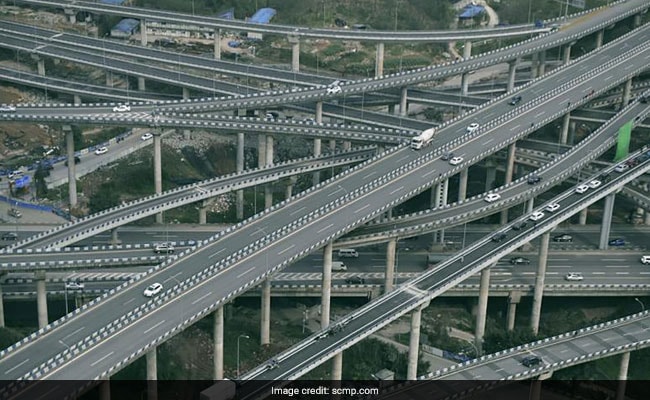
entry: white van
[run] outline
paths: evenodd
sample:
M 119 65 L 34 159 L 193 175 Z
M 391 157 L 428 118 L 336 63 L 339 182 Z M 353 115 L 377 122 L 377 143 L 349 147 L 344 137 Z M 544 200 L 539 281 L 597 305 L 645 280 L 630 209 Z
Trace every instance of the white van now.
M 332 264 L 332 271 L 347 271 L 347 267 L 343 262 L 337 261 L 333 261 Z
M 359 255 L 355 249 L 339 249 L 338 253 L 338 257 L 343 258 L 358 258 Z

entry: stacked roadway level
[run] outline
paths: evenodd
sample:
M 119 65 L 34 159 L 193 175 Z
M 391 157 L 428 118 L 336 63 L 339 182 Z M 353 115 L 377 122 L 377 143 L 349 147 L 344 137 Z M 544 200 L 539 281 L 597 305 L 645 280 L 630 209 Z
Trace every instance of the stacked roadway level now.
M 418 152 L 404 147 L 394 149 L 311 189 L 273 207 L 200 245 L 193 251 L 185 252 L 142 277 L 86 305 L 70 316 L 48 326 L 38 334 L 2 353 L 0 369 L 6 371 L 5 379 L 92 379 L 109 376 L 155 346 L 244 291 L 254 287 L 270 275 L 436 183 L 525 135 L 530 121 L 547 122 L 566 111 L 566 101 L 579 103 L 590 90 L 600 91 L 630 77 L 648 67 L 650 29 L 642 28 L 624 37 L 627 51 L 622 53 L 616 45 L 609 46 L 525 87 L 521 93 L 527 101 L 513 110 L 502 97 L 470 115 L 470 121 L 482 122 L 482 128 L 471 134 L 465 131 L 466 121 L 455 121 L 440 129 L 435 146 Z M 581 198 L 584 206 L 613 191 L 650 167 L 647 163 L 631 169 L 624 175 Z M 326 352 L 304 358 L 307 363 L 294 369 L 280 367 L 278 376 L 290 377 L 303 372 L 331 356 L 333 352 L 354 343 L 342 341 L 331 345 Z M 380 299 L 408 305 L 397 312 L 406 312 L 417 305 L 422 290 L 410 285 Z M 529 229 L 486 254 L 483 248 L 480 257 L 498 257 L 543 231 Z M 466 162 L 452 167 L 438 158 L 441 152 L 452 147 L 465 157 Z M 163 283 L 166 289 L 156 298 L 149 300 L 142 296 L 143 289 L 155 281 Z M 569 197 L 562 204 L 572 208 L 553 217 L 559 221 L 573 211 L 575 198 Z M 457 284 L 457 277 L 448 279 L 436 270 L 435 281 Z M 473 273 L 484 266 L 479 259 L 463 272 Z M 431 273 L 413 282 L 427 284 Z M 473 246 L 464 257 L 478 254 Z M 65 336 L 67 347 L 58 343 Z M 486 139 L 495 145 L 484 145 Z M 458 258 L 450 262 L 456 267 Z

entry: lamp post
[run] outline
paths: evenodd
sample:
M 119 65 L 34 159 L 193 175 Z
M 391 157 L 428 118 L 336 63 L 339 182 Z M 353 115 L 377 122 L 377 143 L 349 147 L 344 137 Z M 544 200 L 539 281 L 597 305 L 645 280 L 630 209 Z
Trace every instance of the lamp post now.
M 639 303 L 642 309 L 641 312 L 644 312 L 645 311 L 645 307 L 643 302 L 639 299 L 636 297 L 635 296 L 634 300 Z
M 241 338 L 250 339 L 250 337 L 249 336 L 244 334 L 240 334 L 237 339 L 237 356 L 236 363 L 237 361 L 236 368 L 236 375 L 238 379 L 240 375 L 240 340 Z
M 66 282 L 64 284 L 64 292 L 65 310 L 65 314 L 67 315 L 69 313 L 68 306 L 67 285 L 67 279 Z

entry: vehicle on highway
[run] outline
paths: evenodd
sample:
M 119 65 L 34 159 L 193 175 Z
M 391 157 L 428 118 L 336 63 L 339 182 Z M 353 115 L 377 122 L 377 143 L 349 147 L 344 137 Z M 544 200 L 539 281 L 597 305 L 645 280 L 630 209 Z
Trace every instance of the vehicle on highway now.
M 100 147 L 96 149 L 95 152 L 96 155 L 100 155 L 104 154 L 108 152 L 108 148 L 106 147 Z
M 545 209 L 545 210 L 550 212 L 554 212 L 560 208 L 560 205 L 557 203 L 550 203 Z
M 21 218 L 22 216 L 22 212 L 15 208 L 10 208 L 8 211 L 8 215 L 15 218 Z
M 441 156 L 441 160 L 446 161 L 450 160 L 454 155 L 454 153 L 450 151 L 445 153 Z
M 532 213 L 529 218 L 532 221 L 537 221 L 544 217 L 544 213 L 540 211 L 535 211 L 537 212 Z
M 69 282 L 65 282 L 65 289 L 70 290 L 83 290 L 84 288 L 84 284 L 78 281 L 67 281 Z
M 149 132 L 147 133 L 146 133 L 141 136 L 141 140 L 145 141 L 153 138 L 153 134 Z
M 327 94 L 331 95 L 334 94 L 338 94 L 342 92 L 342 90 L 340 86 L 336 85 L 327 88 Z
M 643 104 L 647 103 L 648 96 L 644 96 L 646 95 L 642 96 L 641 96 L 639 100 L 640 103 L 645 103 Z
M 74 162 L 75 164 L 79 164 L 81 161 L 79 157 L 78 156 L 74 156 Z M 65 166 L 68 166 L 68 161 L 67 159 L 64 163 Z
M 528 258 L 522 257 L 518 256 L 520 257 L 513 257 L 509 260 L 510 264 L 516 265 L 523 264 L 530 264 L 530 260 Z
M 153 283 L 144 290 L 144 296 L 148 297 L 152 297 L 158 294 L 162 291 L 163 287 L 162 284 L 158 283 Z
M 453 158 L 449 160 L 449 164 L 453 165 L 457 165 L 461 163 L 463 161 L 463 157 L 457 156 L 458 157 L 453 157 Z
M 343 262 L 337 261 L 333 261 L 332 264 L 332 271 L 347 271 L 347 267 Z
M 535 184 L 539 183 L 542 179 L 541 177 L 535 174 L 532 174 L 528 176 L 527 181 L 528 184 Z
M 494 242 L 500 242 L 506 239 L 507 237 L 507 235 L 505 233 L 501 232 L 492 236 L 491 240 Z
M 640 262 L 645 265 L 646 265 L 650 264 L 650 255 L 645 255 L 640 258 Z
M 24 173 L 20 170 L 13 170 L 15 171 L 11 171 L 8 175 L 8 179 L 11 179 L 9 180 L 22 176 L 23 174 Z
M 345 279 L 346 284 L 365 284 L 365 280 L 363 277 L 359 276 L 353 276 Z
M 339 249 L 338 253 L 338 257 L 343 258 L 358 258 L 359 256 L 358 252 L 354 249 Z
M 0 106 L 0 112 L 14 112 L 16 111 L 16 107 L 15 106 L 7 105 L 4 105 Z
M 411 139 L 410 147 L 413 149 L 418 150 L 425 146 L 426 146 L 432 142 L 436 132 L 436 128 L 428 128 L 420 133 L 420 134 L 416 136 Z
M 619 172 L 623 172 L 629 169 L 629 165 L 625 164 L 618 164 L 614 169 L 614 171 Z
M 487 194 L 484 198 L 485 201 L 489 203 L 499 200 L 501 198 L 499 194 L 495 193 L 489 193 L 491 194 Z
M 626 243 L 624 239 L 622 238 L 617 238 L 609 240 L 608 244 L 611 246 L 624 246 Z
M 112 111 L 115 112 L 129 112 L 131 111 L 131 107 L 129 105 L 123 104 L 121 105 L 120 105 L 113 107 Z
M 466 129 L 467 131 L 467 132 L 471 133 L 479 129 L 479 124 L 475 122 L 473 122 L 468 125 Z
M 513 230 L 520 230 L 526 227 L 527 226 L 527 222 L 525 221 L 520 221 L 512 225 Z
M 581 194 L 586 192 L 589 188 L 589 186 L 585 184 L 580 184 L 582 185 L 577 186 L 575 190 L 576 193 Z
M 604 172 L 599 176 L 599 180 L 602 182 L 608 182 L 610 178 L 610 173 L 608 172 Z
M 1 236 L 1 240 L 17 240 L 18 236 L 17 233 L 13 232 L 6 232 Z
M 523 365 L 530 368 L 538 365 L 542 363 L 542 359 L 538 356 L 534 355 L 529 355 L 525 357 L 521 360 L 522 365 Z
M 510 100 L 509 105 L 516 105 L 522 101 L 522 96 L 520 95 L 516 95 L 518 96 L 515 96 Z
M 566 274 L 564 279 L 568 281 L 582 281 L 584 278 L 582 274 L 577 272 L 570 272 Z
M 571 242 L 573 241 L 573 237 L 571 235 L 567 234 L 562 234 L 560 235 L 554 236 L 553 239 L 554 242 Z
M 590 188 L 594 189 L 598 188 L 601 184 L 601 181 L 597 180 L 593 180 L 589 182 L 588 185 Z
M 172 253 L 174 252 L 174 248 L 172 244 L 168 243 L 160 243 L 155 245 L 154 250 L 155 253 Z

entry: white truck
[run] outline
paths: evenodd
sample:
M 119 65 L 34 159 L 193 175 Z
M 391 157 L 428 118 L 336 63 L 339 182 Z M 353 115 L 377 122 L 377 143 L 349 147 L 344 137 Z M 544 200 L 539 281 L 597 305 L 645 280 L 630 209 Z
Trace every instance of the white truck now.
M 435 128 L 430 128 L 421 132 L 419 135 L 412 138 L 410 146 L 413 149 L 417 150 L 421 148 L 430 144 L 435 134 L 436 130 Z

